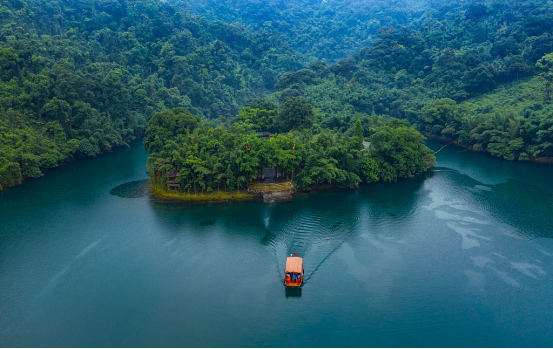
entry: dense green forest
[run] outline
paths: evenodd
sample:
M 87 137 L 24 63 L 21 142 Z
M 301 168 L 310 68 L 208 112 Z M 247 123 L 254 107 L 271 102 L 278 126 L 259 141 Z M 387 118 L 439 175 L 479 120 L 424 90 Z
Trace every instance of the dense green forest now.
M 280 110 L 264 110 L 245 107 L 231 125 L 220 120 L 207 121 L 178 108 L 155 114 L 146 132 L 144 147 L 151 154 L 148 160 L 148 168 L 154 183 L 165 186 L 168 177 L 162 176 L 174 168 L 180 175 L 176 178 L 181 184 L 181 190 L 192 192 L 247 188 L 251 179 L 257 177 L 259 167 L 278 167 L 301 189 L 310 190 L 312 185 L 323 184 L 332 184 L 355 188 L 362 182 L 369 183 L 379 181 L 392 182 L 400 178 L 413 177 L 416 173 L 426 171 L 436 163 L 433 152 L 424 145 L 424 137 L 408 125 L 408 121 L 375 116 L 371 119 L 372 125 L 369 146 L 364 147 L 362 126 L 358 121 L 353 136 L 346 135 L 341 132 L 325 129 L 318 133 L 313 131 L 313 122 L 316 117 L 311 106 L 300 97 L 291 97 L 283 103 Z M 256 133 L 261 129 L 265 129 L 270 124 L 273 130 L 279 132 L 266 139 Z
M 210 22 L 198 17 L 188 15 L 177 7 L 162 1 L 140 0 L 62 0 L 2 0 L 0 8 L 0 187 L 18 183 L 23 176 L 34 177 L 41 176 L 44 169 L 54 167 L 72 157 L 95 155 L 132 140 L 144 131 L 151 116 L 157 112 L 180 106 L 204 117 L 233 116 L 249 98 L 262 95 L 271 89 L 281 73 L 300 68 L 300 63 L 294 52 L 268 39 L 265 35 L 248 32 L 239 25 L 228 25 L 221 22 Z
M 308 63 L 319 60 L 330 62 L 345 58 L 376 41 L 378 31 L 382 26 L 400 28 L 405 26 L 416 29 L 427 16 L 440 16 L 438 11 L 426 13 L 433 8 L 443 6 L 438 2 L 423 0 L 351 0 L 347 1 L 337 0 L 316 1 L 312 0 L 221 0 L 186 0 L 187 7 L 191 12 L 213 20 L 220 20 L 227 23 L 239 22 L 250 30 L 262 32 L 278 41 L 290 46 L 302 54 L 304 61 Z
M 136 0 L 1 0 L 0 9 L 0 188 L 19 183 L 25 177 L 40 177 L 44 170 L 74 158 L 94 156 L 130 141 L 144 133 L 152 116 L 178 107 L 200 118 L 196 133 L 220 127 L 226 133 L 246 137 L 256 131 L 279 133 L 280 137 L 309 131 L 314 139 L 331 133 L 331 146 L 352 142 L 359 125 L 365 142 L 370 140 L 390 118 L 406 120 L 422 133 L 507 159 L 526 160 L 553 156 L 553 2 L 546 0 L 511 1 L 372 1 L 250 0 L 227 1 L 195 0 L 186 1 Z M 311 149 L 312 138 L 298 135 L 298 149 Z M 341 168 L 363 178 L 355 169 L 341 164 Z M 247 176 L 247 172 L 234 172 L 235 177 Z M 297 170 L 308 168 L 304 163 L 297 163 Z
M 484 150 L 509 160 L 526 160 L 532 157 L 553 156 L 551 92 L 553 80 L 553 3 L 543 0 L 507 3 L 503 1 L 450 5 L 440 21 L 434 18 L 427 18 L 418 30 L 387 28 L 379 29 L 380 40 L 356 54 L 333 65 L 320 61 L 311 63 L 309 68 L 284 74 L 275 86 L 278 91 L 267 98 L 272 102 L 278 103 L 292 96 L 301 96 L 319 109 L 323 115 L 321 127 L 336 128 L 351 134 L 356 119 L 362 120 L 366 137 L 369 131 L 368 117 L 374 113 L 408 120 L 422 132 L 478 150 Z M 524 96 L 516 108 L 505 108 L 486 103 L 482 96 L 492 93 L 503 86 L 521 83 L 532 76 L 534 91 Z M 516 88 L 511 98 L 522 98 Z

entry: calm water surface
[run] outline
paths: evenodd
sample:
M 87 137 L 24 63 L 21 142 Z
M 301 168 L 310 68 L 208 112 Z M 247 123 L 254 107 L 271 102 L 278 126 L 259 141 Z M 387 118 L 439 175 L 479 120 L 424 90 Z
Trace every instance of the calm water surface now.
M 447 146 L 438 155 L 439 165 L 432 172 L 393 184 L 375 184 L 356 190 L 296 195 L 293 202 L 269 204 L 258 202 L 194 205 L 153 199 L 147 195 L 145 156 L 139 141 L 130 148 L 53 170 L 45 176 L 0 194 L 0 346 L 459 346 L 553 346 L 553 167 L 513 163 Z M 306 282 L 300 293 L 286 293 L 281 281 L 286 256 L 295 251 L 305 259 Z M 443 144 L 429 143 L 430 148 L 439 149 Z

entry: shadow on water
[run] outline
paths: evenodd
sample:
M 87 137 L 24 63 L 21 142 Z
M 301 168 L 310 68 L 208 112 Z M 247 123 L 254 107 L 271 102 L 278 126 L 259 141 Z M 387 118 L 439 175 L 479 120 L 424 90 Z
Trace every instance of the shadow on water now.
M 215 217 L 209 217 L 204 219 L 198 224 L 201 226 L 210 226 L 214 224 L 216 222 L 217 218 Z
M 285 294 L 286 298 L 300 298 L 302 295 L 302 288 L 293 288 L 285 287 Z

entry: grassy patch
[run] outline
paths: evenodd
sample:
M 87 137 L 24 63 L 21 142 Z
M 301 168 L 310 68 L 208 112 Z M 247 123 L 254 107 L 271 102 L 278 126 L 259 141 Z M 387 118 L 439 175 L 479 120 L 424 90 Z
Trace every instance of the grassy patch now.
M 177 191 L 166 192 L 163 187 L 156 185 L 152 187 L 152 194 L 158 197 L 176 199 L 188 201 L 230 201 L 251 200 L 259 197 L 252 193 L 250 193 L 244 190 L 233 190 L 223 191 L 225 190 L 211 192 L 202 194 L 202 192 L 186 194 L 188 193 L 176 192 Z

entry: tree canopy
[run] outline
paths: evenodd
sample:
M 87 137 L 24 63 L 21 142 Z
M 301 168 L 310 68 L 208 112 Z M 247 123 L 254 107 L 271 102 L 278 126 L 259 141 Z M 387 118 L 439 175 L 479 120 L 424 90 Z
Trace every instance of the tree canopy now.
M 354 54 L 364 47 L 369 46 L 377 40 L 378 30 L 383 26 L 400 28 L 405 26 L 415 28 L 428 16 L 443 15 L 429 12 L 434 9 L 440 8 L 441 2 L 421 0 L 370 0 L 351 0 L 347 1 L 335 0 L 318 1 L 306 0 L 280 1 L 268 0 L 187 0 L 186 5 L 191 12 L 212 20 L 220 20 L 227 23 L 240 23 L 250 30 L 264 33 L 269 36 L 276 42 L 285 42 L 300 53 L 304 61 L 308 63 L 319 60 L 334 62 Z
M 352 135 L 357 119 L 362 123 L 363 133 L 367 136 L 370 115 L 386 115 L 407 120 L 423 133 L 510 160 L 527 160 L 532 157 L 553 157 L 553 148 L 547 135 L 553 122 L 551 98 L 553 87 L 552 57 L 553 45 L 553 7 L 547 0 L 533 0 L 508 4 L 503 1 L 492 0 L 480 3 L 451 2 L 426 13 L 416 25 L 399 28 L 382 27 L 374 44 L 332 65 L 319 61 L 311 63 L 309 68 L 283 74 L 275 86 L 278 91 L 265 98 L 277 103 L 293 96 L 297 98 L 303 97 L 318 113 L 313 122 L 324 128 L 335 128 Z M 504 99 L 504 103 L 495 100 L 500 94 Z M 509 88 L 510 96 L 502 93 Z
M 363 182 L 372 183 L 380 180 L 390 182 L 402 178 L 413 177 L 416 173 L 426 171 L 435 164 L 435 157 L 424 144 L 424 137 L 410 126 L 408 122 L 395 119 L 383 121 L 371 129 L 372 135 L 368 138 L 371 144 L 367 149 L 363 144 L 363 137 L 358 134 L 352 137 L 341 132 L 325 129 L 318 134 L 308 127 L 272 135 L 268 140 L 259 136 L 256 131 L 244 126 L 244 115 L 255 114 L 262 125 L 275 116 L 268 111 L 244 107 L 229 128 L 219 121 L 203 121 L 198 125 L 200 119 L 178 109 L 158 113 L 153 117 L 147 130 L 144 145 L 149 152 L 148 167 L 154 184 L 165 185 L 168 178 L 163 175 L 172 170 L 177 171 L 181 190 L 198 192 L 226 189 L 240 189 L 247 188 L 251 179 L 257 177 L 258 169 L 267 167 L 278 168 L 299 187 L 307 191 L 316 184 L 335 184 L 353 188 Z M 302 111 L 303 105 L 292 104 L 291 113 L 295 105 Z
M 18 183 L 23 176 L 34 177 L 41 176 L 43 171 L 73 157 L 95 156 L 116 146 L 126 144 L 145 132 L 150 118 L 156 113 L 175 108 L 183 108 L 198 116 L 211 118 L 234 116 L 249 99 L 259 97 L 271 91 L 281 73 L 301 68 L 301 64 L 293 51 L 259 33 L 249 32 L 239 25 L 229 25 L 189 15 L 182 7 L 157 0 L 95 0 L 87 1 L 17 0 L 0 3 L 0 187 Z
M 16 185 L 25 177 L 40 177 L 43 171 L 73 158 L 94 156 L 130 142 L 145 133 L 147 127 L 193 133 L 206 127 L 238 130 L 238 135 L 254 132 L 323 134 L 327 132 L 366 140 L 382 128 L 389 117 L 407 120 L 420 132 L 510 160 L 553 157 L 552 118 L 553 67 L 553 6 L 549 0 L 532 0 L 507 3 L 501 0 L 436 2 L 431 0 L 371 1 L 271 1 L 151 0 L 8 0 L 0 4 L 0 186 Z M 182 117 L 181 126 L 163 124 L 168 115 Z M 166 143 L 147 140 L 156 152 Z M 149 120 L 159 113 L 159 117 L 148 126 Z

